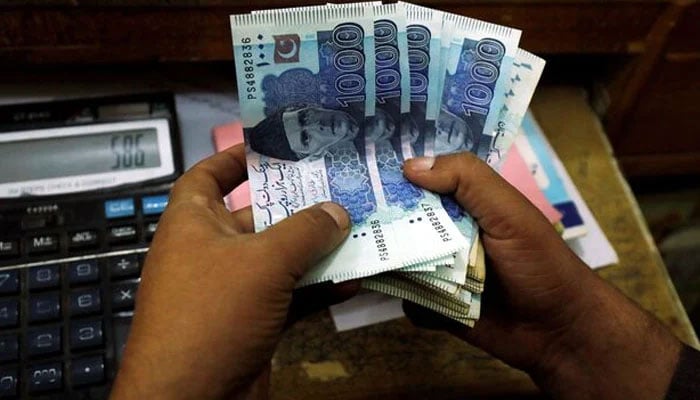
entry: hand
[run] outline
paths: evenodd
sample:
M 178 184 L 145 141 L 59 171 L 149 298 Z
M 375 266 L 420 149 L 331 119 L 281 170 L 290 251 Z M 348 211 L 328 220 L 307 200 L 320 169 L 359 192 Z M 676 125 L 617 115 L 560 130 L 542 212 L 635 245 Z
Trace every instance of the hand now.
M 298 290 L 290 311 L 295 285 L 305 272 L 340 244 L 349 232 L 350 218 L 341 207 L 332 203 L 323 203 L 300 212 L 261 233 L 254 235 L 250 208 L 232 213 L 225 208 L 222 197 L 246 178 L 244 147 L 240 145 L 202 161 L 178 179 L 171 193 L 169 204 L 161 219 L 144 266 L 133 323 L 121 367 L 112 392 L 112 399 L 141 398 L 196 399 L 230 397 L 234 395 L 266 395 L 270 361 L 287 320 L 315 307 L 320 309 L 357 291 L 356 283 L 334 291 L 315 288 Z M 305 297 L 316 302 L 303 302 Z
M 542 214 L 517 191 L 485 164 L 468 152 L 436 158 L 416 158 L 405 162 L 404 173 L 410 181 L 429 190 L 451 195 L 478 221 L 489 267 L 482 317 L 472 330 L 414 305 L 406 304 L 405 309 L 410 318 L 419 324 L 442 327 L 515 367 L 526 370 L 543 390 L 556 397 L 622 399 L 662 398 L 671 379 L 680 349 L 680 343 L 655 319 L 597 276 L 571 251 Z

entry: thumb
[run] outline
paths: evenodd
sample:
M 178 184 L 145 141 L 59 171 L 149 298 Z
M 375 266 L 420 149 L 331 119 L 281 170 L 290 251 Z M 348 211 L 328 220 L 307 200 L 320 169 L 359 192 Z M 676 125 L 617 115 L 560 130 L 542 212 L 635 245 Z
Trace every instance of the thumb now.
M 324 202 L 301 211 L 281 221 L 258 235 L 265 249 L 265 254 L 274 255 L 279 267 L 297 281 L 310 269 L 342 243 L 349 233 L 350 227 L 350 220 L 348 214 L 340 205 L 330 202 Z
M 524 230 L 556 233 L 552 226 L 540 212 L 517 190 L 501 177 L 490 167 L 471 153 L 464 152 L 435 158 L 429 157 L 420 157 L 407 160 L 404 167 L 404 173 L 408 180 L 429 190 L 444 194 L 451 194 L 462 207 L 473 217 L 488 236 L 498 239 L 507 239 L 519 236 Z

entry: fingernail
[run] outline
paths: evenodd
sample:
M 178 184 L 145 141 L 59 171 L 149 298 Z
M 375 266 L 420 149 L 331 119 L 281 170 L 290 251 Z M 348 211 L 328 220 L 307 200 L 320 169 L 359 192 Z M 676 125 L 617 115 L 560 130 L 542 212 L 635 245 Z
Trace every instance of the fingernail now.
M 331 202 L 325 202 L 320 204 L 320 208 L 332 217 L 335 221 L 338 227 L 342 230 L 348 229 L 350 222 L 349 217 L 346 211 L 342 207 L 335 203 Z
M 426 171 L 430 170 L 433 166 L 435 162 L 435 157 L 418 157 L 408 160 L 408 164 L 411 169 L 418 171 Z

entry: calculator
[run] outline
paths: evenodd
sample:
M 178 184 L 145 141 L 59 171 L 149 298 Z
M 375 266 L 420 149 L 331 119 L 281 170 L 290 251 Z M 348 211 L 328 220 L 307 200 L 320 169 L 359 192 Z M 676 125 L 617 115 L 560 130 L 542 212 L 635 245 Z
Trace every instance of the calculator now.
M 99 97 L 0 107 L 0 398 L 106 399 L 118 367 L 129 330 L 143 261 L 174 181 L 182 172 L 182 159 L 174 99 L 172 93 L 148 93 L 139 95 Z

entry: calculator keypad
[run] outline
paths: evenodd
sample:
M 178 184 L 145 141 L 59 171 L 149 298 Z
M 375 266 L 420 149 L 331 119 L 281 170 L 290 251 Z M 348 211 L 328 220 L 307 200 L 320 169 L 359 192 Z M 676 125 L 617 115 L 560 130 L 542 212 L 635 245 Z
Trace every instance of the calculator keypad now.
M 29 393 L 34 394 L 63 388 L 62 387 L 63 364 L 59 362 L 54 362 L 50 363 L 38 364 L 30 367 L 28 371 L 29 387 Z
M 98 319 L 94 320 L 76 320 L 71 322 L 70 327 L 70 343 L 71 349 L 80 349 L 98 346 L 102 345 L 104 340 L 103 327 L 102 321 Z
M 17 334 L 10 334 L 8 335 L 0 335 L 0 361 L 13 361 L 18 359 L 19 344 Z
M 19 315 L 19 303 L 17 299 L 0 299 L 0 328 L 7 328 L 14 327 L 18 325 Z
M 98 201 L 98 206 L 85 208 L 86 217 L 76 216 L 76 212 L 65 212 L 59 217 L 26 217 L 17 221 L 18 237 L 13 236 L 0 238 L 0 399 L 29 397 L 44 398 L 107 398 L 111 382 L 115 377 L 130 327 L 145 253 L 156 228 L 159 216 L 167 203 L 167 195 L 160 192 L 145 196 L 117 197 L 112 204 L 110 199 Z M 14 263 L 29 263 L 27 267 L 7 269 Z M 70 218 L 84 218 L 73 225 Z
M 136 241 L 138 237 L 136 225 L 132 224 L 125 225 L 119 225 L 110 227 L 107 234 L 109 242 L 113 244 L 118 243 L 124 243 Z
M 112 307 L 116 310 L 125 310 L 134 308 L 136 293 L 138 289 L 138 282 L 126 282 L 112 286 Z
M 105 377 L 105 366 L 103 357 L 99 356 L 92 356 L 90 357 L 86 357 L 73 360 L 71 370 L 72 381 L 74 386 L 82 386 L 92 384 L 101 383 Z
M 11 258 L 19 256 L 19 242 L 15 240 L 0 240 L 0 258 Z
M 69 284 L 72 286 L 89 283 L 93 283 L 99 281 L 100 277 L 100 267 L 97 260 L 93 259 L 94 260 L 87 260 L 68 263 L 68 276 Z
M 61 327 L 57 325 L 38 328 L 32 328 L 27 332 L 26 339 L 29 355 L 34 356 L 55 353 L 59 352 L 61 349 Z
M 48 288 L 54 288 L 60 286 L 60 276 L 59 265 L 45 265 L 47 266 L 42 266 L 30 268 L 28 272 L 28 284 L 30 290 L 34 290 Z
M 68 245 L 69 249 L 91 248 L 97 246 L 99 242 L 99 238 L 97 230 L 88 229 L 77 231 L 69 232 L 68 237 Z
M 15 397 L 18 393 L 18 372 L 16 368 L 12 368 L 0 367 L 0 398 L 10 398 Z
M 16 294 L 19 290 L 19 271 L 15 270 L 11 270 L 7 271 L 0 271 L 0 295 L 7 294 Z
M 55 320 L 59 319 L 61 315 L 61 301 L 59 293 L 50 293 L 48 294 L 41 294 L 37 295 L 31 294 L 28 298 L 28 304 L 29 322 L 31 323 Z

